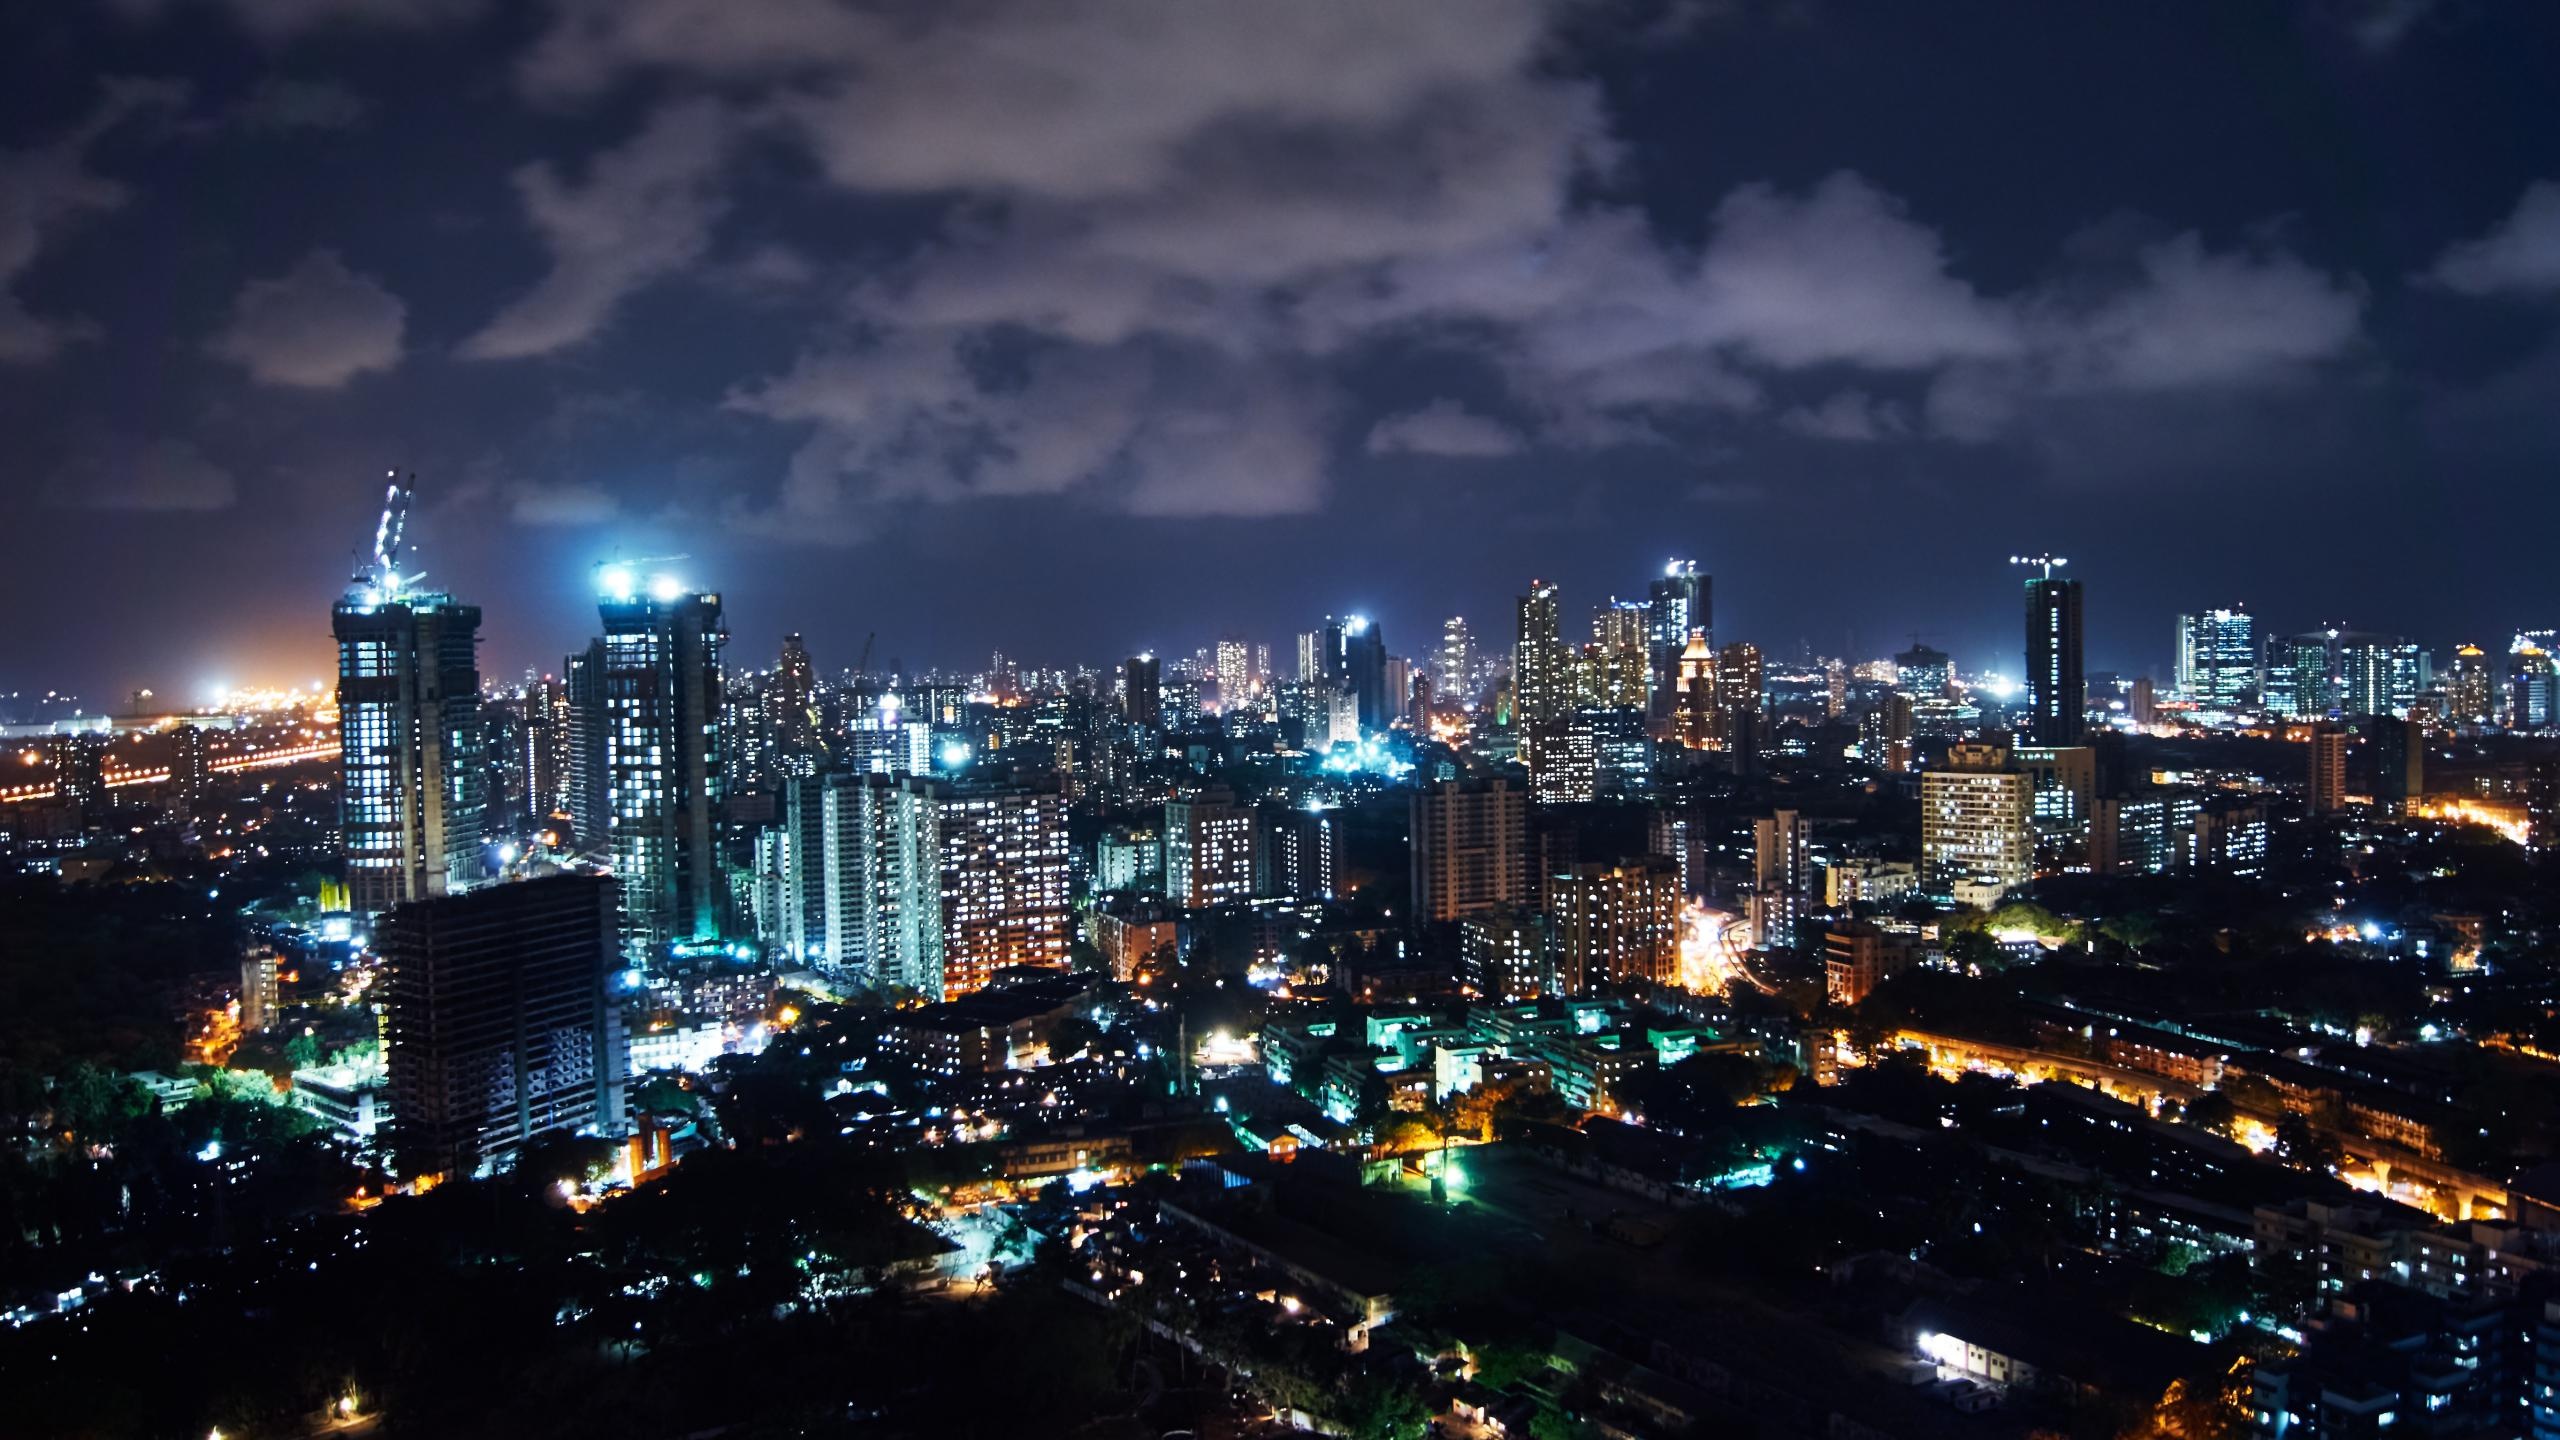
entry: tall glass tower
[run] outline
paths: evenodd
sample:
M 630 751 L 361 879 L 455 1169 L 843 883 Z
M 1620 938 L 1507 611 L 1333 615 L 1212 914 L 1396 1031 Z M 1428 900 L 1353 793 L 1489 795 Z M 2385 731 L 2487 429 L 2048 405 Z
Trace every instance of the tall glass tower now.
M 476 645 L 481 612 L 444 593 L 425 590 L 398 569 L 410 488 L 394 473 L 389 482 L 371 556 L 331 613 L 338 654 L 337 696 L 341 727 L 340 825 L 352 913 L 364 922 L 396 904 L 462 890 L 482 878 L 483 766 Z
M 2040 567 L 2040 575 L 2025 582 L 2027 683 L 2031 709 L 2031 740 L 2040 745 L 2076 746 L 2084 742 L 2086 705 L 2082 618 L 2082 585 L 2078 580 L 2058 577 L 2053 572 L 2068 562 L 2055 556 L 2013 557 L 2012 563 Z
M 601 709 L 600 786 L 610 868 L 621 885 L 624 952 L 635 961 L 655 960 L 672 941 L 719 938 L 723 930 L 722 884 L 715 828 L 723 790 L 719 728 L 722 696 L 720 653 L 726 639 L 719 595 L 693 592 L 670 575 L 654 575 L 643 584 L 627 566 L 608 565 L 599 574 L 603 636 L 595 687 Z
M 1674 560 L 1667 563 L 1663 575 L 1649 586 L 1649 717 L 1658 732 L 1667 729 L 1676 708 L 1680 684 L 1680 660 L 1693 632 L 1706 632 L 1712 648 L 1711 577 L 1701 574 L 1694 560 Z

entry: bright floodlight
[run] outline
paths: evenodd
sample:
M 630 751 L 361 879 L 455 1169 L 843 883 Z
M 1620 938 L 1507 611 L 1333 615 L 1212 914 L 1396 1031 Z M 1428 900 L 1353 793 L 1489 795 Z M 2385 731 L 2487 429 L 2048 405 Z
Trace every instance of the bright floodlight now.
M 651 577 L 650 592 L 652 599 L 660 603 L 671 603 L 679 599 L 684 592 L 683 583 L 673 576 L 662 574 Z
M 622 601 L 630 600 L 635 592 L 635 578 L 627 566 L 609 565 L 598 571 L 598 586 L 608 597 Z

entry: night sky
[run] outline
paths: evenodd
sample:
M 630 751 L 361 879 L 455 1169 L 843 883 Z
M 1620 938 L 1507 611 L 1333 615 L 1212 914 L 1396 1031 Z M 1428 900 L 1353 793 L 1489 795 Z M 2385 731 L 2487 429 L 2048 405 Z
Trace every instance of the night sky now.
M 1453 611 L 1496 636 L 1532 574 L 1562 583 L 1570 616 L 1689 554 L 1715 574 L 1718 638 L 1869 657 L 1923 634 L 1970 666 L 2019 664 L 2013 551 L 2053 549 L 2088 583 L 2089 666 L 2166 672 L 2172 612 L 2241 600 L 2280 630 L 2336 620 L 2445 646 L 2560 622 L 2549 564 L 2560 506 L 2560 6 L 2463 0 L 2304 4 L 1210 3 L 838 4 L 817 0 L 107 0 L 0 6 L 0 594 L 11 617 L 0 689 L 72 685 L 99 697 L 321 675 L 328 616 L 391 466 L 419 473 L 418 566 L 484 608 L 487 669 L 548 665 L 591 632 L 590 567 L 602 557 L 687 552 L 686 578 L 727 596 L 737 662 L 767 663 L 783 630 L 805 630 L 822 667 L 850 664 L 867 632 L 906 665 L 1067 664 L 1239 634 L 1275 647 L 1330 609 L 1378 616 L 1392 650 L 1421 654 Z

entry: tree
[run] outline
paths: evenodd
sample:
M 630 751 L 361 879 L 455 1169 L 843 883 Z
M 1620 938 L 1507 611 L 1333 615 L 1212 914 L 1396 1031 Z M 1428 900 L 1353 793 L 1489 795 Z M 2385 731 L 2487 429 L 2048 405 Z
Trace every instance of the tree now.
M 2276 1128 L 2276 1150 L 2281 1159 L 2298 1167 L 2324 1174 L 2334 1170 L 2341 1156 L 2341 1149 L 2335 1137 L 2315 1127 L 2304 1116 L 2288 1113 L 2280 1119 Z
M 2205 1093 L 2186 1105 L 2182 1116 L 2184 1123 L 2218 1135 L 2229 1137 L 2236 1115 L 2236 1109 L 2230 1097 L 2219 1090 Z

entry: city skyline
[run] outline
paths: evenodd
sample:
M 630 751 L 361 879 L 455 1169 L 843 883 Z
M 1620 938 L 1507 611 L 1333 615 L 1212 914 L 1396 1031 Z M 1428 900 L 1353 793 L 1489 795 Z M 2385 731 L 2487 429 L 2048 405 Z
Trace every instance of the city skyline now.
M 27 59 L 0 105 L 0 195 L 31 224 L 0 247 L 0 415 L 15 437 L 0 519 L 60 542 L 11 566 L 5 597 L 47 621 L 12 650 L 8 684 L 97 696 L 309 678 L 327 653 L 309 618 L 386 465 L 416 472 L 434 579 L 488 611 L 487 673 L 543 666 L 578 625 L 595 560 L 682 550 L 748 638 L 796 631 L 948 669 L 997 648 L 1060 664 L 1235 633 L 1282 639 L 1323 613 L 1372 613 L 1412 655 L 1453 612 L 1490 635 L 1532 574 L 1582 597 L 1634 596 L 1667 552 L 1720 577 L 1719 628 L 1771 653 L 1889 654 L 1917 631 L 1969 668 L 2014 667 L 1999 557 L 2048 546 L 2086 567 L 2090 667 L 2164 675 L 2169 617 L 2237 599 L 2283 630 L 2331 621 L 2410 634 L 2437 651 L 2551 623 L 2515 585 L 2560 506 L 2540 480 L 2560 444 L 2541 397 L 2560 354 L 2560 138 L 2535 120 L 2543 86 L 2499 57 L 2551 51 L 2550 14 L 2419 5 L 2176 6 L 2135 15 L 1492 5 L 1472 19 L 1308 9 L 1254 28 L 1128 26 L 1126 14 L 975 8 L 895 36 L 827 6 L 789 7 L 754 42 L 682 47 L 687 2 L 524 10 L 208 3 L 29 9 L 0 22 L 0 51 Z M 1191 75 L 1140 117 L 1117 108 L 1132 76 Z M 174 612 L 143 578 L 163 573 L 224 603 Z M 948 100 L 877 80 L 881 46 Z M 1050 44 L 1087 23 L 1112 45 Z

